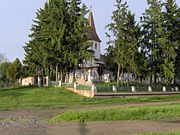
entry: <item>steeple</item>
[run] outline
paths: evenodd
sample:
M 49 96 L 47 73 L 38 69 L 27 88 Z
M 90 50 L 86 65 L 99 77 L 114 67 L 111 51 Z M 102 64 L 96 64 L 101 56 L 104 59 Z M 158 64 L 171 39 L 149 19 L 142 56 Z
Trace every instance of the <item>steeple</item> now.
M 89 16 L 88 21 L 88 25 L 90 28 L 90 29 L 87 34 L 87 39 L 89 40 L 93 40 L 98 42 L 102 42 L 101 41 L 98 35 L 97 34 L 94 21 L 93 14 L 91 10 Z

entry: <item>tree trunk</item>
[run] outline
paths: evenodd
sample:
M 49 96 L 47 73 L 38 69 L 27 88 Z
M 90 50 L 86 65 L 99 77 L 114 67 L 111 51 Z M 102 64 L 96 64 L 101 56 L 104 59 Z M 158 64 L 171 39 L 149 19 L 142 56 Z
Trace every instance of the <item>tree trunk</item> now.
M 155 74 L 154 77 L 154 83 L 157 84 L 157 74 Z
M 124 83 L 124 67 L 122 65 L 122 78 L 121 82 Z
M 150 84 L 152 84 L 152 76 L 153 76 L 151 72 L 150 80 Z
M 60 81 L 58 79 L 58 64 L 56 64 L 56 81 Z
M 64 82 L 63 78 L 63 74 L 61 70 L 61 72 L 60 75 L 61 73 L 60 77 L 62 82 Z
M 118 68 L 117 77 L 117 86 L 119 86 L 120 74 L 120 64 L 118 64 Z
M 76 75 L 76 68 L 73 72 L 73 83 L 76 82 L 76 78 L 75 73 Z
M 130 73 L 128 71 L 128 80 L 127 84 L 129 87 L 130 81 Z
M 58 81 L 61 80 L 60 76 L 60 72 L 58 72 Z

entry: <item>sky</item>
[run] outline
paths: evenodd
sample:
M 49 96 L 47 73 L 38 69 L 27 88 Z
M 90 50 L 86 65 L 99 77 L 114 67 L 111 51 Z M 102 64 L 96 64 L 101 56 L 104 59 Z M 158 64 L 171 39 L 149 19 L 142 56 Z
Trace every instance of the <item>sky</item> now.
M 24 53 L 23 46 L 25 46 L 25 43 L 29 40 L 28 36 L 31 32 L 30 29 L 33 22 L 32 20 L 35 19 L 36 14 L 35 13 L 39 8 L 43 7 L 43 6 L 46 1 L 47 0 L 2 0 L 0 6 L 0 53 L 1 53 L 5 54 L 10 61 L 12 61 L 17 58 L 18 58 L 23 61 L 24 57 Z M 107 43 L 108 39 L 105 35 L 105 33 L 108 30 L 104 27 L 111 22 L 112 11 L 115 9 L 114 6 L 115 0 L 82 0 L 89 8 L 91 4 L 94 17 L 97 32 L 102 41 L 101 46 L 101 53 L 105 53 L 105 48 L 107 48 L 106 41 Z M 125 0 L 128 2 L 129 8 L 136 15 L 136 19 L 139 20 L 139 18 L 147 7 L 147 3 L 146 0 Z M 177 3 L 180 7 L 180 0 L 176 0 Z

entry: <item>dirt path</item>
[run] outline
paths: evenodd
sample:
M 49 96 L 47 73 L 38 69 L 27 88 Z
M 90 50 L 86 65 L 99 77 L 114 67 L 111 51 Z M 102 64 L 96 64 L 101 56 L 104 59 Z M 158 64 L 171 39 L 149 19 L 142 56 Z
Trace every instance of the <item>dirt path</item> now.
M 66 123 L 58 123 L 50 124 L 45 121 L 45 119 L 47 119 L 64 112 L 70 110 L 90 109 L 105 108 L 127 107 L 132 106 L 140 106 L 157 105 L 175 103 L 180 103 L 180 101 L 174 101 L 172 102 L 163 102 L 149 103 L 131 104 L 113 105 L 93 106 L 87 107 L 89 106 L 74 108 L 65 108 L 46 110 L 48 109 L 40 110 L 15 110 L 0 112 L 0 135 L 130 135 L 136 133 L 144 132 L 165 131 L 180 131 L 180 120 L 170 121 L 138 121 L 104 122 L 94 122 L 80 123 L 76 122 Z
M 82 123 L 59 123 L 53 126 L 47 133 L 50 135 L 59 135 L 56 133 L 59 133 L 63 135 L 133 135 L 137 133 L 158 132 L 180 131 L 180 121 L 179 123 L 156 121 L 125 121 L 123 122 L 89 122 L 84 124 Z

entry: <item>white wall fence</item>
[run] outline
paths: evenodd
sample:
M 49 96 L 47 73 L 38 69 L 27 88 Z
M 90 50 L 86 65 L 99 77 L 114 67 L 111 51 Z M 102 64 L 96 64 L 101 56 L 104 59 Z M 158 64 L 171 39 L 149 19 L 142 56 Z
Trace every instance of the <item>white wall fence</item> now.
M 87 97 L 95 97 L 96 95 L 100 95 L 102 93 L 112 93 L 110 94 L 125 93 L 132 94 L 132 95 L 136 93 L 145 93 L 151 95 L 153 93 L 170 93 L 170 92 L 177 93 L 175 92 L 179 93 L 179 87 L 176 86 L 172 87 L 167 86 L 163 86 L 157 90 L 157 87 L 155 90 L 155 87 L 151 86 L 147 86 L 147 88 L 142 91 L 138 91 L 139 87 L 135 86 L 129 86 L 127 91 L 127 89 L 123 91 L 119 90 L 119 88 L 113 85 L 108 87 L 109 91 L 103 91 L 106 87 L 99 88 L 99 86 L 95 84 L 89 85 L 81 85 L 76 83 L 72 84 L 68 83 L 62 83 L 61 81 L 57 82 L 53 81 L 49 81 L 46 85 L 46 86 L 63 87 L 80 95 Z
M 97 89 L 98 93 L 101 92 L 115 92 L 113 93 L 122 92 L 133 92 L 131 93 L 140 92 L 179 92 L 179 87 L 177 86 L 172 87 L 170 86 L 164 86 L 160 87 L 150 86 L 145 87 L 143 86 L 144 87 L 136 86 L 122 86 L 118 87 L 114 85 L 110 86 L 104 86 L 102 87 L 97 85 Z

